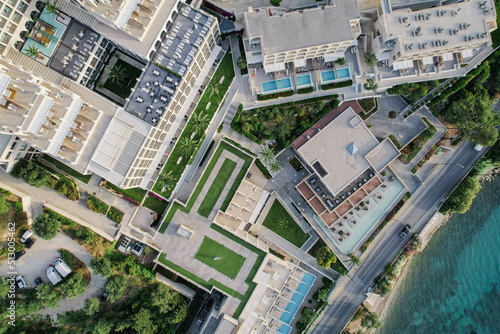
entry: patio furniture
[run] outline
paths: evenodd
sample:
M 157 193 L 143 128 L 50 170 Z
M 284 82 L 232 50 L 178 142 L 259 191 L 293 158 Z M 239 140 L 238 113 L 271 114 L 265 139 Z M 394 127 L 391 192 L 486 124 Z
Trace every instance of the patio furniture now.
M 73 44 L 71 48 L 72 50 L 77 51 L 78 50 L 78 46 L 75 44 Z
M 362 185 L 362 183 L 360 181 L 358 184 L 358 187 L 361 187 Z
M 357 187 L 355 187 L 354 186 L 353 191 L 356 191 L 357 189 Z
M 321 190 L 318 186 L 316 189 L 316 192 L 319 192 Z
M 77 35 L 81 38 L 83 38 L 85 34 L 84 33 L 83 31 L 79 31 L 81 32 Z
M 363 178 L 363 182 L 366 183 L 367 181 L 366 177 L 364 180 Z

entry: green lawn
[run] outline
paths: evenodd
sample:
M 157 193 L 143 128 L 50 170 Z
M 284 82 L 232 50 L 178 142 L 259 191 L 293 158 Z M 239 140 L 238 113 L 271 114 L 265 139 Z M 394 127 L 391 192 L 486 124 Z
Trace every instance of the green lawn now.
M 211 81 L 214 84 L 218 84 L 223 76 L 224 80 L 219 89 L 219 97 L 215 93 L 211 98 L 208 92 L 204 93 L 192 115 L 193 116 L 202 113 L 207 116 L 207 120 L 211 120 L 215 113 L 222 98 L 226 92 L 234 77 L 234 70 L 232 60 L 231 53 L 227 52 L 220 63 L 220 64 Z M 183 157 L 181 149 L 179 145 L 176 145 L 170 155 L 164 167 L 162 172 L 171 171 L 175 180 L 178 181 L 190 160 L 190 157 Z M 178 137 L 177 143 L 182 142 L 182 138 L 191 136 L 193 132 L 193 118 L 192 116 L 179 138 Z M 153 189 L 155 192 L 167 198 L 171 195 L 171 191 L 167 190 L 162 193 L 160 185 L 156 183 Z M 195 140 L 200 140 L 204 135 L 204 133 L 196 133 L 194 137 Z M 181 163 L 176 164 L 180 157 L 182 157 Z M 206 107 L 208 103 L 211 103 L 207 111 Z
M 231 175 L 236 167 L 237 163 L 229 159 L 225 159 L 211 186 L 202 202 L 199 207 L 198 212 L 202 217 L 208 218 L 214 206 L 219 198 Z
M 172 219 L 176 211 L 179 209 L 186 213 L 189 213 L 194 203 L 196 202 L 197 198 L 219 158 L 223 150 L 226 150 L 245 160 L 243 167 L 238 176 L 235 182 L 231 188 L 221 208 L 224 211 L 235 192 L 241 180 L 245 175 L 249 167 L 253 160 L 254 159 L 225 141 L 221 141 L 205 170 L 187 204 L 185 207 L 177 203 L 173 203 L 162 225 L 159 230 L 160 233 L 164 233 Z
M 140 203 L 148 191 L 141 188 L 135 188 L 123 189 L 116 186 L 109 182 L 106 182 L 106 187 L 111 189 L 122 194 L 122 195 Z
M 207 237 L 205 237 L 198 251 L 195 256 L 196 259 L 215 269 L 216 270 L 232 279 L 235 279 L 245 261 L 245 257 L 242 256 L 228 248 Z
M 137 82 L 136 78 L 137 79 L 142 73 L 141 69 L 136 67 L 121 59 L 118 59 L 113 67 L 121 66 L 120 67 L 125 69 L 125 74 L 123 79 L 116 82 L 112 82 L 112 80 L 108 78 L 104 84 L 104 88 L 105 88 L 124 99 L 129 97 L 131 90 Z
M 309 236 L 308 234 L 303 232 L 303 231 L 278 200 L 275 200 L 263 223 L 263 225 L 282 237 L 299 248 L 306 242 Z
M 168 201 L 164 200 L 161 200 L 149 194 L 142 205 L 154 211 L 160 215 L 162 215 L 168 205 Z
M 75 178 L 86 184 L 88 183 L 92 175 L 92 174 L 88 175 L 85 175 L 81 174 L 73 169 L 67 165 L 50 156 L 44 153 L 43 158 L 44 160 L 52 164 L 58 169 Z

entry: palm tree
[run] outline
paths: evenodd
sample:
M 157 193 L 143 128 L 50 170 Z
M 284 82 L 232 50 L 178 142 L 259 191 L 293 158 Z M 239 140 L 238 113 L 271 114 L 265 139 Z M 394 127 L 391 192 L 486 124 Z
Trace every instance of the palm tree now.
M 122 79 L 125 75 L 125 71 L 126 69 L 120 65 L 115 65 L 111 70 L 109 73 L 108 80 L 109 78 L 110 82 L 115 83 Z
M 359 258 L 352 253 L 351 253 L 348 255 L 350 259 L 349 262 L 355 266 L 359 265 L 361 262 Z
M 199 141 L 192 139 L 194 138 L 187 137 L 183 137 L 179 142 L 180 147 L 182 155 L 185 157 L 190 157 L 194 150 L 198 142 Z
M 280 230 L 285 230 L 286 227 L 288 223 L 286 219 L 287 218 L 281 217 L 277 219 L 277 225 Z
M 218 97 L 220 97 L 220 90 L 222 89 L 222 85 L 219 83 L 213 83 L 212 81 L 208 84 L 207 89 L 207 90 L 209 94 L 209 98 L 211 98 L 215 95 Z
M 59 0 L 55 0 L 53 4 L 49 1 L 47 0 L 45 3 L 45 9 L 46 9 L 51 13 L 55 15 L 57 17 L 59 17 L 60 9 L 61 8 L 57 7 L 57 1 Z
M 275 174 L 281 171 L 282 167 L 278 160 L 276 160 L 272 162 L 269 167 L 271 172 Z
M 175 184 L 175 180 L 173 176 L 172 175 L 172 171 L 168 171 L 168 172 L 160 174 L 157 180 L 158 184 L 162 187 L 162 192 L 164 192 L 166 190 L 170 191 Z
M 208 121 L 207 115 L 202 115 L 201 111 L 199 114 L 197 114 L 193 115 L 192 120 L 192 124 L 193 130 L 197 133 L 202 133 L 207 127 L 209 122 Z
M 25 50 L 25 54 L 29 56 L 29 57 L 36 58 L 40 54 L 40 50 L 35 45 L 31 45 Z
M 265 163 L 269 163 L 274 160 L 274 155 L 272 151 L 269 147 L 264 147 L 260 153 L 261 157 L 261 158 Z

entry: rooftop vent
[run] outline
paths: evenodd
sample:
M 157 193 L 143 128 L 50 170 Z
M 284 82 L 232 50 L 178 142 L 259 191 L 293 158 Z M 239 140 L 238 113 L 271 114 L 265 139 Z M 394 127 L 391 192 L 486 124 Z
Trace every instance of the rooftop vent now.
M 352 155 L 353 155 L 359 150 L 356 145 L 355 145 L 353 141 L 347 148 L 348 152 Z

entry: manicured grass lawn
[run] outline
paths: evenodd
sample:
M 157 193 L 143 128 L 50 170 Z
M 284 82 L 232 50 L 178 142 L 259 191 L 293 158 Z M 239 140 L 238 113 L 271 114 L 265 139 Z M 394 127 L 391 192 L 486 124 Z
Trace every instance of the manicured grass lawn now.
M 144 206 L 154 211 L 160 215 L 162 215 L 168 205 L 168 201 L 164 200 L 161 200 L 151 195 L 149 195 L 145 200 L 143 204 L 143 206 Z
M 275 200 L 264 221 L 263 225 L 282 237 L 299 248 L 306 242 L 309 237 L 309 235 L 303 231 L 278 200 Z M 283 225 L 280 224 L 283 220 Z
M 43 159 L 52 164 L 60 170 L 77 179 L 86 184 L 88 184 L 89 181 L 92 175 L 92 174 L 88 175 L 84 175 L 79 173 L 67 165 L 50 156 L 44 153 L 43 158 Z
M 159 230 L 160 233 L 164 233 L 172 219 L 176 211 L 179 209 L 186 213 L 189 213 L 198 196 L 201 191 L 220 156 L 223 150 L 226 150 L 245 160 L 243 167 L 238 176 L 235 182 L 231 188 L 221 208 L 224 211 L 227 207 L 239 184 L 246 173 L 253 159 L 245 153 L 239 150 L 225 141 L 221 141 L 205 170 L 187 204 L 185 207 L 177 203 L 173 203 L 162 225 Z
M 229 159 L 225 159 L 225 160 L 215 178 L 203 201 L 200 205 L 198 212 L 202 217 L 208 218 L 213 208 L 220 196 L 229 179 L 235 168 L 237 164 L 233 161 Z
M 114 66 L 115 67 L 119 66 L 125 69 L 124 73 L 125 77 L 121 80 L 114 82 L 113 83 L 109 77 L 104 84 L 104 88 L 105 88 L 114 93 L 122 98 L 127 98 L 130 94 L 131 90 L 137 82 L 136 80 L 142 73 L 141 69 L 136 67 L 121 59 L 118 59 Z
M 245 257 L 240 255 L 228 248 L 207 237 L 205 237 L 198 251 L 195 256 L 196 259 L 215 269 L 216 270 L 232 279 L 235 279 L 245 261 Z
M 120 193 L 124 196 L 134 200 L 140 203 L 148 191 L 141 188 L 135 188 L 123 189 L 118 187 L 114 185 L 107 181 L 106 186 L 107 187 Z
M 234 71 L 231 54 L 228 51 L 223 58 L 217 70 L 212 78 L 211 83 L 218 84 L 223 76 L 224 80 L 220 86 L 219 91 L 219 97 L 215 93 L 211 98 L 206 90 L 205 91 L 192 115 L 192 116 L 202 113 L 207 116 L 207 120 L 211 120 L 218 108 L 219 103 L 226 92 L 234 77 Z M 191 158 L 189 157 L 183 157 L 181 149 L 179 145 L 176 145 L 170 155 L 162 171 L 162 172 L 171 171 L 175 180 L 178 181 Z M 191 136 L 193 132 L 193 117 L 189 121 L 177 142 L 182 142 L 182 138 Z M 167 190 L 162 193 L 160 185 L 156 183 L 153 189 L 155 192 L 167 198 L 171 195 L 171 191 Z M 204 133 L 196 133 L 194 137 L 195 140 L 200 140 L 204 135 Z M 176 164 L 180 157 L 182 157 L 181 163 Z M 206 109 L 208 103 L 210 103 L 210 108 Z

